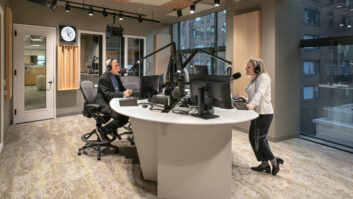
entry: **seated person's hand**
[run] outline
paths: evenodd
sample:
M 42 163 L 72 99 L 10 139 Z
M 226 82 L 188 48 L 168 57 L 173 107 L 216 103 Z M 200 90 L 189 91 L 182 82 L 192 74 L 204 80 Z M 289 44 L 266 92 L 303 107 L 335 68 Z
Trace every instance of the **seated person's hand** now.
M 128 90 L 124 91 L 124 96 L 127 97 L 131 96 L 133 92 L 131 89 L 126 89 Z

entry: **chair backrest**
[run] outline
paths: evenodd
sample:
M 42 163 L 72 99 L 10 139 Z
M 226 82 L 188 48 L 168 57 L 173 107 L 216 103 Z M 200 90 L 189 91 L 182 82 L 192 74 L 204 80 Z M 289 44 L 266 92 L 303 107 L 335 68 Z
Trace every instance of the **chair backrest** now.
M 80 89 L 83 95 L 86 104 L 94 104 L 97 94 L 95 89 L 94 84 L 92 81 L 86 80 L 84 80 L 80 82 Z
M 126 89 L 130 89 L 136 92 L 136 91 L 140 91 L 141 87 L 140 89 L 140 78 L 137 76 L 121 76 L 120 78 L 122 82 L 122 83 Z

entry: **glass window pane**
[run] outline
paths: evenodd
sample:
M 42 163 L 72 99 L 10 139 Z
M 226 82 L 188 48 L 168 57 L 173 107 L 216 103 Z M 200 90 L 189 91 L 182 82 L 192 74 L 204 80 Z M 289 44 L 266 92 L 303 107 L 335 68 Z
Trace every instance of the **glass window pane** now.
M 300 56 L 303 61 L 303 71 L 301 77 L 301 81 L 303 97 L 300 103 L 300 129 L 302 134 L 309 135 L 332 142 L 348 146 L 353 147 L 353 45 L 337 45 L 333 46 L 321 46 L 317 53 L 300 49 Z M 310 58 L 316 60 L 305 60 Z
M 82 33 L 80 37 L 80 80 L 89 80 L 96 84 L 98 83 L 98 80 L 99 76 L 102 72 L 102 65 L 101 60 L 100 49 L 102 45 L 102 36 L 100 35 L 86 34 Z
M 217 15 L 217 25 L 218 23 L 217 32 L 218 36 L 217 41 L 217 46 L 227 46 L 225 45 L 226 39 L 226 20 L 225 15 L 226 17 L 226 12 L 225 10 L 221 12 L 218 12 Z
M 25 70 L 24 75 L 24 86 L 25 90 L 24 97 L 24 103 L 25 111 L 31 110 L 42 109 L 46 108 L 46 91 L 47 87 L 46 76 L 46 37 L 42 36 L 29 35 L 25 35 L 24 40 L 24 66 Z

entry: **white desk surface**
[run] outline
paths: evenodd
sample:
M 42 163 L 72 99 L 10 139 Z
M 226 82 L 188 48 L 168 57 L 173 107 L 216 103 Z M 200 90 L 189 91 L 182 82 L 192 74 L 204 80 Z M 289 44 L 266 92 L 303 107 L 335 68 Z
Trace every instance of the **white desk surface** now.
M 141 105 L 137 106 L 128 106 L 120 107 L 119 100 L 122 98 L 115 98 L 110 101 L 110 105 L 112 109 L 118 113 L 134 118 L 149 121 L 156 122 L 173 124 L 196 125 L 217 125 L 238 123 L 248 121 L 254 119 L 258 117 L 258 115 L 255 111 L 251 110 L 224 109 L 214 107 L 214 114 L 220 116 L 220 117 L 212 119 L 204 119 L 196 117 L 189 115 L 176 114 L 171 111 L 168 113 L 163 113 L 159 110 L 149 110 L 150 106 L 143 109 Z

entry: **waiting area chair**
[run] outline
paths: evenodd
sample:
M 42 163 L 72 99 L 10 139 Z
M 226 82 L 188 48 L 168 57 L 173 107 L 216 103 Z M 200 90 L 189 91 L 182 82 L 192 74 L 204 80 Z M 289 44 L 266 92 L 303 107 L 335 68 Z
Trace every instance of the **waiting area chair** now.
M 78 155 L 81 155 L 81 151 L 82 152 L 86 153 L 85 149 L 92 148 L 98 151 L 97 156 L 97 160 L 101 160 L 101 147 L 107 147 L 112 148 L 117 154 L 119 151 L 119 147 L 111 144 L 117 137 L 113 137 L 107 141 L 101 140 L 97 132 L 101 129 L 102 125 L 106 123 L 111 119 L 108 117 L 102 112 L 101 113 L 102 106 L 95 103 L 96 98 L 97 94 L 93 82 L 88 80 L 83 80 L 80 84 L 80 88 L 83 95 L 85 101 L 84 106 L 83 115 L 88 118 L 92 118 L 93 117 L 96 121 L 96 128 L 89 133 L 87 133 L 81 136 L 81 140 L 86 143 L 85 145 L 78 150 Z

